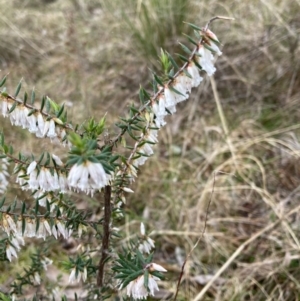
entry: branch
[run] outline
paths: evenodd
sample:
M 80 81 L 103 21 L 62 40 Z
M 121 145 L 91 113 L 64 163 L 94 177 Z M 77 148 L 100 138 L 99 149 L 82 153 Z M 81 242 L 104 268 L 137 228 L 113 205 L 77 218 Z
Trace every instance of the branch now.
M 104 214 L 103 227 L 102 248 L 102 252 L 100 261 L 98 266 L 97 285 L 101 288 L 103 285 L 104 268 L 106 260 L 108 256 L 109 243 L 110 231 L 111 206 L 111 186 L 105 186 L 104 191 Z

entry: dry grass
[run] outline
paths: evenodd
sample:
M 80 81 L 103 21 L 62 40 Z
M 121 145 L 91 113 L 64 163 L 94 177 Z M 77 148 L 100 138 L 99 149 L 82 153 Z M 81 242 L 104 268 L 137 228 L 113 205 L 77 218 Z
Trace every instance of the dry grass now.
M 22 76 L 28 89 L 34 86 L 39 95 L 46 94 L 58 101 L 69 101 L 72 118 L 79 122 L 92 115 L 101 118 L 107 111 L 110 125 L 114 123 L 130 102 L 137 101 L 137 91 L 140 83 L 147 85 L 149 78 L 148 68 L 157 69 L 155 53 L 163 46 L 171 53 L 178 52 L 176 42 L 187 28 L 179 20 L 196 23 L 201 26 L 212 16 L 223 15 L 237 18 L 234 23 L 214 23 L 213 28 L 224 45 L 223 55 L 217 62 L 218 73 L 211 82 L 208 77 L 187 103 L 181 104 L 177 114 L 169 117 L 167 126 L 160 131 L 160 141 L 153 158 L 146 163 L 134 187 L 135 193 L 128 202 L 128 210 L 132 211 L 130 221 L 123 227 L 133 234 L 138 228 L 138 222 L 143 217 L 157 244 L 156 260 L 166 266 L 169 272 L 162 291 L 174 293 L 182 262 L 197 240 L 203 228 L 207 204 L 215 182 L 213 200 L 209 210 L 208 223 L 205 236 L 188 261 L 179 294 L 178 300 L 273 300 L 286 301 L 299 300 L 300 248 L 299 222 L 300 136 L 299 111 L 300 85 L 299 66 L 300 2 L 291 0 L 231 1 L 186 1 L 187 7 L 180 16 L 174 7 L 166 7 L 166 15 L 154 0 L 129 1 L 126 7 L 112 7 L 105 1 L 55 1 L 47 5 L 42 1 L 0 1 L 7 12 L 0 17 L 0 47 L 1 74 L 10 73 L 9 88 L 15 87 Z M 19 139 L 21 147 L 28 152 L 33 151 L 37 144 L 29 136 L 18 129 L 16 136 L 11 135 L 8 139 Z M 145 22 L 145 11 L 149 13 L 150 22 Z M 0 121 L 4 128 L 8 128 L 7 123 Z M 111 136 L 116 131 L 112 125 Z M 122 12 L 123 8 L 127 17 L 127 21 Z M 27 150 L 22 140 L 26 139 Z M 165 1 L 166 6 L 173 2 Z

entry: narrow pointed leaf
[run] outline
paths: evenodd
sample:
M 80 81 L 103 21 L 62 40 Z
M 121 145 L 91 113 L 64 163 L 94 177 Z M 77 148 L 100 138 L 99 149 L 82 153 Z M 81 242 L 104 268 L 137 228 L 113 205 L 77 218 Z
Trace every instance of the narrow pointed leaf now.
M 21 81 L 20 81 L 17 87 L 15 92 L 14 97 L 17 97 L 19 93 L 22 86 L 22 85 Z

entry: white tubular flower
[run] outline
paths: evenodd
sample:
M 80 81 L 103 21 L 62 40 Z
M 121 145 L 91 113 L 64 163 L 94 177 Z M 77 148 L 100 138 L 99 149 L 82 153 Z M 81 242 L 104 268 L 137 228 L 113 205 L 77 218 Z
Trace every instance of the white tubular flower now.
M 65 193 L 68 189 L 68 184 L 67 179 L 65 175 L 66 174 L 59 173 L 58 177 L 59 185 L 61 193 Z
M 38 272 L 35 272 L 33 277 L 35 282 L 36 282 L 36 284 L 40 285 L 41 284 L 41 280 L 40 275 Z
M 2 221 L 0 221 L 0 227 L 1 225 L 3 229 L 9 236 L 10 234 L 11 233 L 17 233 L 17 227 L 14 221 L 10 215 L 4 213 L 2 217 Z
M 78 235 L 80 239 L 84 230 L 85 232 L 87 229 L 87 227 L 85 225 L 81 224 L 79 224 L 78 229 Z
M 10 244 L 6 246 L 6 255 L 9 261 L 11 262 L 12 261 L 12 257 L 13 255 L 16 259 L 18 257 L 17 253 L 15 249 L 12 245 L 11 246 Z
M 154 153 L 150 145 L 146 143 L 144 145 L 137 149 L 137 151 L 141 156 L 138 158 L 134 160 L 133 159 L 133 164 L 136 166 L 142 165 L 147 161 L 148 157 L 149 156 L 150 156 Z M 145 154 L 145 156 L 142 155 Z
M 26 174 L 30 176 L 28 180 L 23 178 L 24 172 L 22 171 L 19 172 L 16 182 L 21 185 L 28 184 L 28 186 L 23 186 L 22 189 L 41 190 L 42 192 L 49 191 L 60 190 L 60 192 L 65 193 L 67 190 L 67 181 L 65 175 L 60 172 L 54 171 L 52 175 L 49 168 L 44 167 L 40 167 L 39 174 L 36 168 L 37 164 L 35 160 L 28 166 Z M 58 156 L 55 160 L 59 160 Z
M 137 177 L 137 170 L 134 166 L 130 164 L 129 166 L 128 164 L 127 174 L 130 178 L 130 181 L 133 182 L 135 177 Z
M 82 279 L 84 283 L 87 279 L 87 269 L 85 266 L 82 274 Z
M 23 190 L 27 190 L 27 187 L 23 186 L 28 183 L 27 182 L 24 177 L 25 176 L 27 175 L 25 171 L 21 169 L 18 174 L 16 179 L 16 183 L 18 183 L 21 187 L 22 185 L 21 189 Z
M 174 114 L 176 111 L 176 105 L 180 100 L 179 94 L 176 93 L 170 90 L 168 86 L 166 86 L 164 90 L 165 100 L 165 108 L 172 114 Z
M 190 93 L 193 86 L 192 83 L 193 82 L 192 78 L 188 77 L 183 71 L 176 79 L 176 82 L 178 86 L 179 84 L 179 88 L 184 89 L 184 92 L 187 96 L 188 99 L 188 93 Z M 175 87 L 178 91 L 179 91 L 179 89 Z
M 29 237 L 35 237 L 36 235 L 36 225 L 35 221 L 29 218 L 27 218 L 26 221 L 26 228 L 25 226 L 24 236 Z
M 50 236 L 52 234 L 50 225 L 49 224 L 47 220 L 45 218 L 43 221 L 43 226 L 44 228 L 48 233 Z
M 38 171 L 34 170 L 30 173 L 29 181 L 28 179 L 28 185 L 29 189 L 34 190 L 40 189 L 39 188 L 39 183 L 37 177 L 37 172 Z
M 167 272 L 167 270 L 165 268 L 158 264 L 154 263 L 151 263 L 147 265 L 146 268 L 151 272 L 155 271 L 162 272 Z
M 47 135 L 47 137 L 52 138 L 56 137 L 57 136 L 55 128 L 55 123 L 53 119 L 52 118 L 49 122 L 49 129 Z
M 165 98 L 166 108 L 175 106 L 177 104 L 178 100 L 179 97 L 176 97 L 176 94 L 172 91 L 170 90 L 168 86 L 166 86 L 164 90 L 164 91 Z
M 179 96 L 176 98 L 178 99 L 177 103 L 185 100 L 188 99 L 189 95 L 188 94 L 191 90 L 190 81 L 192 80 L 184 74 L 180 74 L 175 80 L 174 85 L 173 83 L 173 88 L 177 90 L 180 94 L 176 94 L 178 93 L 171 91 Z
M 133 193 L 135 192 L 131 189 L 127 187 L 123 187 L 122 190 L 128 193 Z
M 209 45 L 209 46 L 218 56 L 222 55 L 222 53 L 217 45 L 220 44 L 220 43 L 217 37 L 211 30 L 207 29 L 206 31 L 206 35 L 211 41 L 206 40 L 205 42 Z
M 60 158 L 54 154 L 52 154 L 52 157 L 55 162 L 58 166 L 63 166 L 64 165 Z
M 21 249 L 20 244 L 24 246 L 25 244 L 23 237 L 18 235 L 17 233 L 16 236 L 13 236 L 10 241 L 11 241 L 11 243 L 15 249 L 19 251 Z
M 51 235 L 52 234 L 50 226 L 47 220 L 44 220 L 40 222 L 39 228 L 36 234 L 36 237 L 39 238 L 43 238 L 45 240 L 47 236 L 47 235 Z
M 141 223 L 140 226 L 140 232 L 142 236 L 145 236 L 145 228 L 144 223 Z
M 47 271 L 49 264 L 50 266 L 53 262 L 53 260 L 52 260 L 47 257 L 46 257 L 42 260 L 41 261 L 42 265 L 45 271 Z
M 152 144 L 154 144 L 158 142 L 157 135 L 157 130 L 148 129 L 143 138 L 145 138 L 143 140 L 147 143 L 145 143 L 137 149 L 137 153 L 141 155 L 139 158 L 133 160 L 133 164 L 136 166 L 142 165 L 145 163 L 149 156 L 150 156 L 154 153 L 152 149 Z
M 146 234 L 145 227 L 143 223 L 141 223 L 140 228 L 140 232 L 142 236 L 142 241 L 139 245 L 138 248 L 141 253 L 145 253 L 149 254 L 152 249 L 155 248 L 154 242 L 151 238 L 146 236 Z
M 198 51 L 200 55 L 199 60 L 199 64 L 201 65 L 202 69 L 206 71 L 209 77 L 215 73 L 216 69 L 214 66 L 213 62 L 214 58 L 212 53 L 211 52 L 211 51 L 201 44 L 199 45 L 199 49 Z
M 159 95 L 157 102 L 155 100 L 154 103 L 152 105 L 152 110 L 156 117 L 155 120 L 156 126 L 159 128 L 167 123 L 164 121 L 164 117 L 168 114 L 166 110 L 165 96 L 162 94 Z
M 110 177 L 105 171 L 101 163 L 96 163 L 89 161 L 87 161 L 82 164 L 78 165 L 78 164 L 73 165 L 69 173 L 68 178 L 68 185 L 73 188 L 89 193 L 93 194 L 94 190 L 99 189 L 99 190 L 108 184 Z
M 129 283 L 127 287 L 127 296 L 131 296 L 135 299 L 141 299 L 139 300 L 145 299 L 149 296 L 148 295 L 154 296 L 156 291 L 160 291 L 157 283 L 160 279 L 150 274 L 149 273 L 148 281 L 148 285 L 147 289 L 144 285 L 144 275 L 142 275 L 137 278 Z
M 50 179 L 48 178 L 47 169 L 43 167 L 42 167 L 37 177 L 37 180 L 39 188 L 43 191 L 48 191 L 50 187 L 49 186 Z M 51 173 L 50 176 L 51 178 Z
M 36 133 L 38 132 L 37 119 L 35 115 L 36 114 L 31 114 L 33 115 L 27 116 L 27 122 L 28 120 L 29 125 L 28 129 L 30 133 Z
M 69 231 L 61 221 L 57 221 L 56 225 L 58 230 L 58 234 L 59 232 L 65 239 L 69 238 L 70 234 L 70 232 Z
M 74 267 L 71 271 L 69 278 L 69 283 L 73 283 L 75 281 L 79 282 L 82 278 L 83 282 L 85 282 L 87 278 L 87 269 L 85 266 L 83 272 L 77 271 L 77 276 L 76 273 L 76 268 Z
M 216 70 L 213 63 L 214 58 L 212 52 L 216 53 L 219 57 L 222 53 L 219 48 L 217 44 L 219 43 L 219 41 L 215 34 L 209 30 L 204 31 L 204 44 L 200 44 L 199 47 L 198 51 L 200 55 L 199 60 L 199 64 L 201 65 L 202 69 L 206 71 L 208 75 L 209 76 L 213 75 Z
M 9 183 L 7 179 L 7 178 L 9 175 L 8 171 L 7 171 L 9 163 L 7 159 L 8 158 L 3 158 L 2 161 L 0 172 L 0 194 L 3 194 L 6 190 Z
M 155 248 L 154 242 L 155 241 L 148 237 L 145 237 L 145 241 L 144 239 L 140 244 L 138 248 L 141 253 L 145 253 L 149 254 L 153 248 Z
M 53 225 L 51 230 L 54 237 L 57 239 L 58 235 L 56 228 L 56 227 L 57 226 Z
M 35 169 L 37 165 L 37 162 L 36 161 L 32 161 L 28 167 L 27 170 L 27 175 L 30 175 Z
M 40 113 L 38 113 L 37 118 L 38 128 L 38 132 L 37 130 L 36 135 L 38 138 L 42 138 L 43 136 L 45 126 L 45 122 L 42 114 Z
M 133 163 L 135 166 L 139 166 L 145 164 L 146 160 L 147 162 L 148 157 L 142 156 L 138 158 L 133 161 Z
M 3 99 L 5 100 L 1 99 L 3 100 L 2 103 L 2 113 L 3 117 L 7 117 L 8 115 L 8 103 L 7 99 Z
M 73 283 L 76 279 L 79 283 L 80 277 L 78 281 L 78 277 L 76 277 L 76 268 L 73 268 L 71 271 L 69 278 L 69 283 Z
M 49 130 L 50 126 L 50 121 L 48 120 L 46 120 L 44 124 L 44 129 L 42 133 L 42 137 L 45 137 Z
M 192 78 L 191 85 L 192 87 L 196 87 L 199 86 L 199 85 L 203 79 L 200 75 L 197 66 L 192 62 L 188 64 L 187 71 L 191 76 Z

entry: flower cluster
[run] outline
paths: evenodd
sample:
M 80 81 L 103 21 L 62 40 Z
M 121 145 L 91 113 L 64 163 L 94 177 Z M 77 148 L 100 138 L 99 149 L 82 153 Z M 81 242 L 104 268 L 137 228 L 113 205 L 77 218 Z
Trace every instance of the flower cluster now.
M 32 161 L 29 165 L 25 174 L 25 170 L 20 170 L 17 178 L 17 182 L 22 186 L 22 189 L 40 190 L 44 192 L 47 191 L 54 191 L 58 190 L 62 193 L 65 193 L 68 189 L 66 174 L 62 172 L 52 169 L 51 173 L 51 169 L 43 166 L 38 170 L 36 161 Z M 30 176 L 27 181 L 26 176 Z
M 135 299 L 146 299 L 149 295 L 154 296 L 156 291 L 159 291 L 159 288 L 157 282 L 161 279 L 149 273 L 148 276 L 148 284 L 146 288 L 145 283 L 145 278 L 144 274 L 141 275 L 129 283 L 127 287 L 127 296 L 131 296 Z M 161 266 L 155 263 L 149 263 L 145 268 L 145 270 L 147 270 L 151 272 L 155 271 L 162 272 L 166 272 L 168 271 Z
M 17 177 L 16 182 L 25 190 L 39 191 L 39 196 L 43 195 L 45 192 L 58 191 L 65 194 L 68 190 L 73 189 L 76 191 L 81 191 L 93 195 L 94 192 L 101 189 L 108 184 L 112 176 L 106 173 L 101 163 L 97 162 L 86 161 L 81 164 L 77 164 L 73 165 L 68 174 L 68 177 L 66 170 L 62 171 L 56 168 L 47 167 L 43 166 L 39 167 L 36 161 L 32 161 L 28 166 L 26 171 L 23 169 L 20 170 Z M 59 157 L 53 155 L 54 160 L 58 166 L 62 166 L 63 164 Z M 46 200 L 44 198 L 40 201 L 41 205 L 45 204 Z M 18 164 L 15 169 L 18 170 Z
M 30 109 L 23 104 L 19 103 L 13 108 L 15 101 L 7 97 L 1 96 L 2 104 L 2 115 L 5 117 L 9 117 L 12 125 L 19 126 L 24 129 L 28 129 L 29 133 L 34 133 L 38 138 L 47 137 L 51 138 L 51 140 L 57 139 L 57 138 L 65 144 L 68 143 L 66 136 L 67 135 L 66 131 L 62 126 L 57 126 L 62 124 L 61 120 L 57 118 L 52 118 L 45 116 L 39 111 L 34 109 Z M 10 112 L 11 108 L 14 111 Z
M 6 190 L 9 183 L 8 182 L 7 177 L 9 176 L 8 169 L 9 162 L 8 162 L 7 158 L 3 158 L 1 163 L 0 176 L 0 194 L 3 194 Z
M 152 149 L 152 145 L 156 144 L 158 141 L 157 137 L 158 133 L 157 130 L 149 129 L 148 129 L 141 139 L 143 139 L 143 143 L 137 149 L 137 154 L 140 155 L 139 157 L 133 160 L 133 163 L 135 166 L 139 166 L 144 164 L 149 156 L 150 156 L 154 153 Z
M 42 238 L 45 240 L 48 235 L 53 235 L 57 239 L 59 235 L 63 236 L 65 239 L 69 238 L 72 232 L 72 229 L 67 229 L 63 221 L 61 220 L 55 220 L 51 228 L 49 222 L 44 218 L 40 218 L 38 222 L 37 219 L 33 219 L 28 217 L 24 218 L 24 221 L 21 217 L 15 222 L 13 218 L 9 214 L 3 213 L 0 222 L 0 226 L 7 234 L 9 238 L 6 245 L 6 255 L 10 262 L 12 260 L 12 256 L 17 258 L 17 252 L 21 249 L 20 245 L 24 245 L 25 243 L 23 237 L 31 237 Z M 45 270 L 47 266 L 53 262 L 48 259 L 43 263 Z M 39 225 L 37 230 L 37 221 Z
M 6 254 L 7 258 L 11 263 L 12 259 L 12 255 L 13 256 L 16 258 L 18 257 L 17 252 L 18 251 L 21 249 L 20 244 L 23 245 L 24 245 L 24 241 L 22 237 L 18 236 L 12 236 L 12 237 L 9 242 L 9 240 L 8 239 L 6 246 Z
M 89 161 L 85 161 L 84 163 L 80 164 L 74 164 L 70 171 L 67 179 L 69 187 L 70 187 L 77 191 L 82 191 L 89 195 L 89 192 L 92 196 L 95 190 L 99 190 L 104 187 L 110 182 L 111 176 L 106 173 L 101 163 L 97 163 Z
M 199 85 L 203 79 L 200 75 L 199 70 L 192 59 L 190 62 L 186 64 L 185 68 L 179 72 L 178 76 L 173 80 L 159 89 L 157 99 L 152 100 L 152 109 L 156 119 L 154 121 L 157 129 L 166 124 L 164 117 L 170 113 L 172 114 L 176 112 L 176 106 L 178 103 L 188 99 L 191 88 L 199 86 Z M 220 55 L 222 54 L 217 45 L 219 42 L 216 36 L 209 30 L 203 31 L 203 38 L 197 49 L 197 55 L 193 58 L 209 76 L 213 75 L 216 70 L 214 66 L 214 58 L 213 53 Z
M 218 39 L 215 34 L 208 29 L 201 31 L 202 38 L 198 45 L 194 55 L 190 59 L 177 74 L 174 79 L 163 85 L 158 86 L 158 92 L 151 100 L 151 105 L 153 116 L 146 128 L 146 132 L 136 143 L 136 156 L 131 161 L 126 170 L 127 175 L 131 179 L 136 176 L 136 172 L 133 168 L 144 164 L 148 158 L 153 154 L 152 146 L 158 142 L 157 137 L 157 130 L 153 129 L 159 129 L 166 124 L 165 117 L 166 115 L 175 113 L 177 104 L 188 99 L 193 87 L 198 87 L 203 79 L 200 74 L 199 65 L 203 71 L 205 71 L 209 76 L 213 75 L 216 70 L 214 66 L 214 54 L 220 56 L 222 53 L 218 46 L 220 44 Z
M 51 227 L 47 219 L 43 218 L 39 218 L 39 225 L 37 230 L 37 220 L 29 217 L 20 218 L 15 222 L 13 218 L 9 214 L 3 213 L 0 222 L 0 226 L 8 235 L 12 235 L 16 237 L 32 237 L 41 238 L 45 239 L 48 235 L 53 235 L 57 239 L 60 234 L 66 239 L 70 237 L 72 230 L 65 227 L 64 221 L 56 219 Z M 25 223 L 25 227 L 23 230 L 23 223 Z
M 50 205 L 50 212 L 52 212 L 57 208 L 58 204 L 58 199 L 54 197 L 52 193 L 50 192 L 45 192 L 38 190 L 34 193 L 34 197 L 37 201 L 38 198 L 39 205 L 43 207 L 47 207 L 47 203 L 51 204 Z M 60 207 L 60 212 L 63 212 L 63 208 Z

